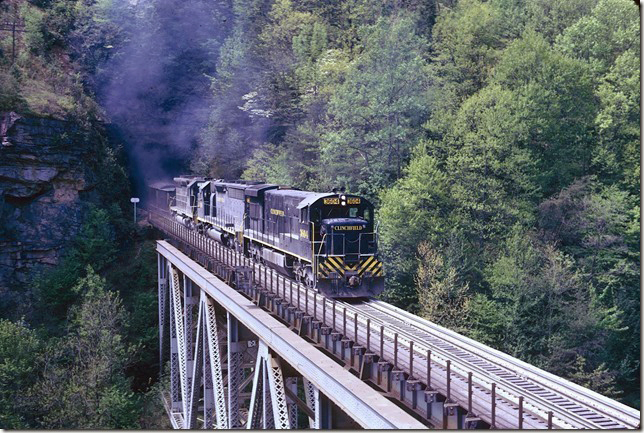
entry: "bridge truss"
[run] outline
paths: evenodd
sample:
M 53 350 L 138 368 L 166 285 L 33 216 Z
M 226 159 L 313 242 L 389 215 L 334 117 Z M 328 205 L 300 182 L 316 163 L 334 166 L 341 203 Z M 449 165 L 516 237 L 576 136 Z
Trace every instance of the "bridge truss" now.
M 159 267 L 160 358 L 169 350 L 170 392 L 164 397 L 174 427 L 265 428 L 396 428 L 591 428 L 639 428 L 639 412 L 385 303 L 375 300 L 350 304 L 325 297 L 159 214 L 150 213 L 150 222 L 171 237 L 168 241 L 158 241 Z
M 157 246 L 158 254 L 160 362 L 169 364 L 170 386 L 164 399 L 173 428 L 424 428 L 423 424 L 371 389 L 348 371 L 320 352 L 287 326 L 225 283 L 208 272 L 167 242 L 160 241 Z M 234 275 L 236 288 L 248 287 L 248 274 L 238 270 Z

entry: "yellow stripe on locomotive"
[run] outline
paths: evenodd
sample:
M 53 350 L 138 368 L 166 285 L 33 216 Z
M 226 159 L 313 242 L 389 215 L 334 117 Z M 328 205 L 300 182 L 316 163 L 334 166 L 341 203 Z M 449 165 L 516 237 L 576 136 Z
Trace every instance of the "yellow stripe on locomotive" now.
M 381 261 L 372 256 L 365 258 L 354 264 L 346 264 L 342 256 L 331 256 L 324 258 L 320 258 L 318 264 L 318 277 L 321 278 L 327 279 L 332 277 L 334 273 L 336 278 L 344 276 L 347 271 L 357 272 L 360 277 L 368 276 L 377 277 L 383 277 L 383 267 Z

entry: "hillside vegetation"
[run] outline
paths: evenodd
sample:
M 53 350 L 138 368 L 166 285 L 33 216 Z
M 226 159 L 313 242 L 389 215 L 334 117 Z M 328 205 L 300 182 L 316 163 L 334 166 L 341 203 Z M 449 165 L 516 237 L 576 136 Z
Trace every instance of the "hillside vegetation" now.
M 213 103 L 209 124 L 202 133 L 191 168 L 203 176 L 256 178 L 319 191 L 341 186 L 378 202 L 382 249 L 386 260 L 387 288 L 385 299 L 545 369 L 639 407 L 640 302 L 639 281 L 640 207 L 640 34 L 638 6 L 628 0 L 522 0 L 336 1 L 277 0 L 272 2 L 233 0 L 231 27 L 217 52 L 217 65 L 211 81 Z
M 26 31 L 18 33 L 16 61 L 12 61 L 11 32 L 0 32 L 0 111 L 17 111 L 70 120 L 100 129 L 100 121 L 112 121 L 121 132 L 134 176 L 151 180 L 182 171 L 217 177 L 258 179 L 321 192 L 343 186 L 350 192 L 366 195 L 376 203 L 387 282 L 385 300 L 634 407 L 640 407 L 640 27 L 638 7 L 631 0 L 250 0 L 208 1 L 12 0 L 0 3 L 0 21 L 24 20 Z M 36 277 L 28 316 L 0 319 L 0 426 L 7 428 L 163 428 L 168 425 L 158 401 L 154 251 L 146 232 L 127 221 L 129 189 L 119 154 L 107 152 L 112 161 L 104 185 L 110 185 L 57 269 Z
M 54 267 L 45 262 L 27 284 L 17 283 L 0 297 L 0 429 L 165 428 L 169 426 L 159 399 L 158 371 L 154 242 L 147 240 L 148 233 L 131 222 L 130 186 L 119 143 L 111 139 L 102 121 L 105 117 L 94 96 L 100 74 L 98 67 L 113 54 L 111 44 L 119 35 L 110 2 L 72 1 L 14 1 L 0 2 L 0 22 L 18 23 L 14 50 L 11 32 L 0 32 L 0 112 L 17 112 L 21 117 L 58 119 L 50 124 L 68 125 L 74 133 L 34 138 L 34 143 L 50 143 L 46 152 L 54 153 L 60 150 L 60 155 L 47 155 L 46 159 L 61 158 L 60 171 L 68 182 L 83 182 L 83 178 L 71 178 L 76 172 L 90 171 L 95 186 L 75 203 L 87 217 L 77 234 L 70 239 L 62 260 Z M 5 241 L 5 218 L 16 218 L 27 212 L 36 212 L 34 220 L 40 219 L 53 231 L 70 220 L 47 217 L 65 212 L 66 200 L 57 200 L 55 194 L 60 185 L 48 186 L 41 207 L 32 207 L 29 198 L 19 202 L 14 214 L 5 212 L 4 194 L 0 194 L 0 240 Z M 24 167 L 17 165 L 12 168 L 28 180 L 39 181 L 38 173 L 49 161 L 36 161 L 29 150 L 11 142 L 6 150 L 26 153 Z M 83 145 L 81 167 L 65 167 L 65 163 L 80 164 L 69 157 L 69 150 Z M 45 127 L 31 129 L 37 134 L 59 133 L 57 128 Z M 0 149 L 0 161 L 11 173 L 11 162 Z M 35 233 L 12 233 L 20 243 Z M 32 231 L 47 233 L 41 226 Z

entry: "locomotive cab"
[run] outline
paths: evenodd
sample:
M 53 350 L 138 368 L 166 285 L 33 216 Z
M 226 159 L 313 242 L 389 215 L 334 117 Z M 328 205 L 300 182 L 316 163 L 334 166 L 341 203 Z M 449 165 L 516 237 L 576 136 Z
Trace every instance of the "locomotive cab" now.
M 326 194 L 318 197 L 309 204 L 310 221 L 315 228 L 313 241 L 314 247 L 314 261 L 317 274 L 317 287 L 337 297 L 349 297 L 372 296 L 383 290 L 382 265 L 377 256 L 377 235 L 374 230 L 373 215 L 373 205 L 361 197 L 342 194 Z
M 363 242 L 362 233 L 366 233 L 367 225 L 367 221 L 361 218 L 332 218 L 322 220 L 320 232 L 324 241 L 324 248 L 328 255 L 338 255 L 344 256 L 345 263 L 354 263 L 359 260 L 360 255 L 363 250 L 367 254 L 368 242 Z

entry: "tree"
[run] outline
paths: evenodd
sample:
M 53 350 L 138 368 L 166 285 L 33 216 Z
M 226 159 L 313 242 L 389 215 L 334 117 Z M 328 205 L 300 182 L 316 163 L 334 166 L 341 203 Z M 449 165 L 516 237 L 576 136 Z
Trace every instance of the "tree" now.
M 73 260 L 83 264 L 91 264 L 96 270 L 101 270 L 114 259 L 117 251 L 115 240 L 115 232 L 110 220 L 110 216 L 106 210 L 98 207 L 93 207 L 90 211 L 88 217 L 74 241 L 74 249 L 71 254 Z
M 597 358 L 604 362 L 611 372 L 617 372 L 617 379 L 621 389 L 633 392 L 631 376 L 639 371 L 640 296 L 639 287 L 639 207 L 633 211 L 636 200 L 614 185 L 605 187 L 595 177 L 584 177 L 539 206 L 539 225 L 546 239 L 559 244 L 561 249 L 574 257 L 579 266 L 580 277 L 591 293 L 593 302 L 605 331 L 606 339 L 602 347 L 589 362 L 597 367 Z M 628 228 L 637 226 L 636 231 Z
M 601 312 L 593 302 L 593 294 L 583 282 L 572 258 L 558 250 L 551 244 L 542 242 L 535 233 L 515 226 L 507 238 L 501 253 L 496 261 L 487 267 L 486 274 L 493 298 L 505 318 L 504 334 L 498 336 L 503 350 L 556 374 L 564 375 L 576 364 L 578 356 L 583 356 L 589 361 L 586 367 L 591 371 L 598 367 L 602 360 L 599 349 L 607 335 L 607 330 L 601 320 Z
M 261 180 L 269 183 L 273 183 L 285 185 L 294 185 L 294 180 L 290 174 L 290 164 L 292 160 L 289 158 L 286 150 L 275 145 L 268 144 L 256 150 L 248 162 L 248 167 L 241 176 L 245 179 Z
M 421 243 L 418 248 L 419 263 L 416 280 L 421 315 L 434 322 L 455 331 L 465 331 L 470 308 L 470 297 L 468 283 L 463 284 L 458 281 L 459 279 L 455 268 L 446 265 L 441 255 L 426 243 Z
M 352 64 L 345 81 L 332 96 L 329 107 L 329 121 L 321 142 L 321 160 L 327 175 L 323 182 L 328 187 L 343 185 L 376 199 L 381 190 L 402 175 L 402 171 L 410 156 L 412 147 L 420 139 L 419 127 L 428 113 L 428 103 L 426 95 L 425 62 L 422 56 L 423 39 L 414 34 L 414 22 L 406 17 L 393 17 L 389 19 L 380 18 L 374 25 L 363 28 L 361 35 L 365 48 Z
M 25 397 L 26 392 L 37 380 L 42 364 L 42 357 L 43 343 L 38 337 L 35 331 L 31 329 L 23 322 L 11 322 L 7 320 L 0 320 L 0 426 L 4 429 L 25 429 L 35 427 L 33 415 L 28 409 L 28 404 Z
M 419 244 L 423 241 L 429 242 L 434 247 L 441 245 L 441 240 L 445 239 L 450 229 L 448 215 L 453 204 L 450 194 L 449 176 L 442 170 L 437 159 L 427 153 L 428 143 L 421 143 L 415 150 L 409 165 L 405 170 L 405 175 L 381 195 L 381 205 L 378 215 L 381 225 L 380 247 L 387 267 L 386 274 L 388 290 L 385 294 L 386 298 L 404 308 L 410 308 L 418 302 L 414 285 L 414 277 L 418 263 L 415 256 Z
M 575 23 L 566 29 L 557 40 L 557 44 L 562 51 L 572 57 L 584 59 L 588 61 L 595 72 L 599 76 L 605 74 L 621 54 L 630 49 L 637 49 L 640 33 L 638 11 L 632 3 L 624 0 L 599 0 L 590 14 L 582 17 Z
M 495 7 L 494 2 L 484 2 L 477 0 L 466 0 L 457 2 L 454 8 L 446 8 L 438 17 L 432 33 L 432 46 L 433 56 L 432 75 L 438 86 L 441 96 L 437 101 L 444 116 L 453 111 L 463 100 L 483 87 L 500 53 L 505 46 L 509 23 L 504 18 L 501 8 Z M 448 126 L 442 120 L 435 120 L 437 125 Z
M 78 297 L 71 288 L 82 275 L 86 266 L 90 265 L 94 268 L 101 270 L 108 266 L 116 256 L 117 246 L 115 239 L 115 233 L 107 210 L 92 206 L 86 221 L 73 241 L 72 246 L 67 253 L 56 267 L 36 280 L 36 290 L 42 312 L 37 320 L 52 324 L 56 324 L 66 318 L 69 307 L 77 302 Z
M 517 143 L 529 149 L 535 154 L 540 174 L 539 184 L 543 194 L 547 196 L 557 191 L 588 170 L 590 162 L 593 120 L 597 112 L 590 71 L 584 62 L 565 56 L 552 49 L 545 39 L 535 32 L 528 31 L 519 39 L 510 44 L 495 69 L 492 81 L 513 93 L 515 113 L 507 113 L 527 128 L 527 134 Z
M 520 145 L 529 135 L 528 127 L 516 110 L 516 97 L 512 92 L 497 85 L 490 85 L 474 95 L 464 102 L 456 115 L 449 135 L 433 151 L 446 155 L 446 171 L 450 173 L 452 197 L 458 209 L 453 216 L 458 225 L 464 229 L 467 236 L 483 250 L 484 243 L 494 239 L 517 221 L 529 221 L 531 217 L 531 204 L 540 193 L 537 178 L 538 174 L 535 158 L 530 150 Z
M 592 161 L 596 171 L 606 181 L 617 181 L 623 183 L 625 188 L 633 194 L 640 195 L 640 111 L 641 97 L 639 89 L 640 72 L 639 67 L 640 50 L 638 46 L 622 53 L 601 80 L 596 92 L 601 103 L 601 107 L 596 119 L 599 137 Z
M 570 26 L 576 22 L 582 17 L 589 15 L 596 4 L 598 0 L 492 0 L 491 4 L 499 11 L 505 24 L 505 34 L 508 41 L 517 38 L 526 30 L 533 30 L 540 34 L 551 44 Z
M 136 427 L 138 401 L 129 388 L 123 369 L 133 360 L 134 348 L 126 343 L 123 338 L 127 315 L 117 294 L 106 290 L 105 281 L 88 266 L 86 276 L 78 281 L 72 290 L 84 300 L 79 306 L 72 309 L 69 334 L 50 344 L 44 356 L 43 378 L 33 387 L 32 396 L 39 399 L 34 409 L 39 415 L 39 422 L 43 428 L 98 428 L 103 429 Z
M 214 98 L 208 124 L 200 133 L 199 143 L 191 162 L 193 172 L 203 175 L 216 177 L 233 178 L 239 177 L 245 167 L 245 163 L 254 150 L 266 141 L 265 134 L 270 127 L 272 114 L 255 88 L 259 80 L 260 65 L 254 58 L 252 51 L 252 35 L 243 32 L 245 24 L 242 20 L 223 43 L 219 51 L 219 57 L 216 68 L 218 74 L 210 79 Z

